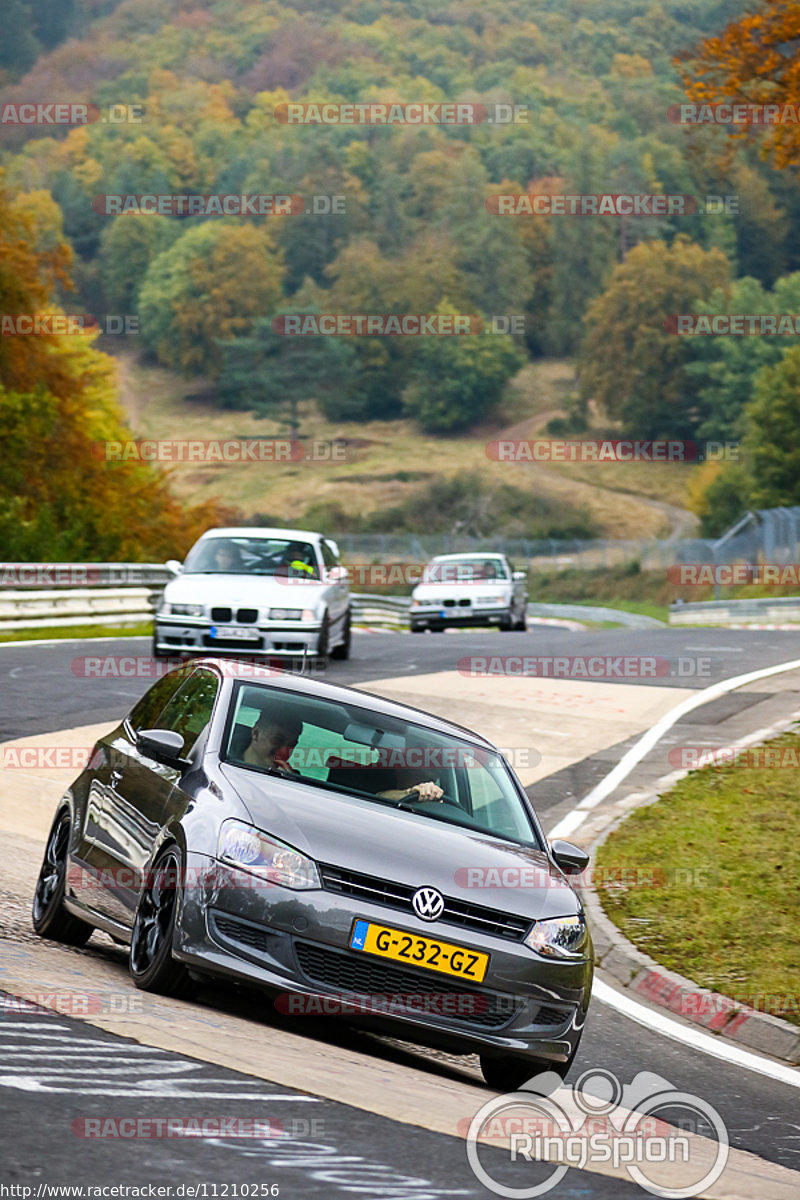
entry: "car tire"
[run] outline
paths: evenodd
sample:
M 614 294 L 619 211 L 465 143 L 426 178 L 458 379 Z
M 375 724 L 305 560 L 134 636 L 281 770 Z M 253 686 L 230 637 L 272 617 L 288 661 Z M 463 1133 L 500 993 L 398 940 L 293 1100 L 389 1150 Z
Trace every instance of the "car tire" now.
M 339 660 L 346 660 L 350 657 L 351 639 L 351 615 L 349 609 L 345 619 L 344 640 L 331 651 L 331 658 Z
M 35 932 L 41 936 L 71 945 L 78 946 L 84 945 L 93 931 L 93 927 L 69 913 L 63 905 L 66 886 L 66 867 L 71 821 L 69 810 L 63 807 L 57 815 L 49 833 L 42 865 L 37 881 L 32 908 L 32 922 Z
M 184 966 L 173 958 L 172 946 L 180 898 L 180 883 L 182 876 L 182 855 L 177 845 L 171 845 L 162 851 L 147 872 L 135 913 L 129 953 L 129 972 L 134 985 L 140 989 L 178 998 L 188 998 L 196 991 L 197 985 Z
M 523 632 L 527 632 L 527 613 L 525 608 L 523 608 L 522 612 L 514 627 L 518 631 Z
M 515 623 L 513 617 L 513 610 L 510 610 L 508 614 L 501 619 L 498 626 L 499 630 L 505 632 L 512 631 L 515 627 Z
M 426 630 L 424 626 L 412 623 L 410 627 L 410 633 L 422 633 Z
M 327 664 L 330 652 L 329 648 L 330 638 L 330 624 L 328 612 L 326 611 L 323 617 L 319 634 L 316 655 L 315 655 L 320 665 Z
M 528 1080 L 537 1075 L 552 1072 L 564 1079 L 574 1061 L 580 1041 L 580 1035 L 567 1061 L 559 1063 L 533 1057 L 525 1057 L 511 1054 L 501 1055 L 480 1055 L 481 1070 L 487 1086 L 502 1093 L 518 1091 Z

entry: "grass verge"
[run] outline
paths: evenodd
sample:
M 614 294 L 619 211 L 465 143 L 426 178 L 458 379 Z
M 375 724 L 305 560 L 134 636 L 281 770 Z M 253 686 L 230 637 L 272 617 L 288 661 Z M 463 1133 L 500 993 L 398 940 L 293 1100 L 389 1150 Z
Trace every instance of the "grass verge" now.
M 147 621 L 134 625 L 106 626 L 91 625 L 15 630 L 0 633 L 0 643 L 21 642 L 36 640 L 57 640 L 96 638 L 151 637 L 153 633 L 153 622 Z
M 692 772 L 654 804 L 634 812 L 598 849 L 595 866 L 599 898 L 604 910 L 630 941 L 657 961 L 703 986 L 800 1026 L 800 774 L 800 734 L 787 733 L 742 757 L 742 765 L 710 766 Z M 781 752 L 781 766 L 765 765 L 765 750 Z

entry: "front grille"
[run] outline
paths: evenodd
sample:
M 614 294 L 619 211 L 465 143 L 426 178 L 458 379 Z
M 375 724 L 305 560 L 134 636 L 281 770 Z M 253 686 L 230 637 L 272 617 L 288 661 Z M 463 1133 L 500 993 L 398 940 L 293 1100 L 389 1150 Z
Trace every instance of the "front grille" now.
M 242 624 L 255 624 L 258 620 L 258 610 L 249 608 L 239 608 L 237 612 L 237 621 Z
M 328 865 L 320 864 L 323 887 L 330 891 L 411 913 L 411 898 L 417 888 Z M 532 923 L 531 919 L 498 911 L 445 896 L 445 908 L 439 920 L 477 932 L 517 942 L 522 941 Z
M 463 598 L 458 601 L 459 606 L 466 607 L 470 606 L 471 601 L 467 598 Z
M 516 997 L 489 993 L 453 984 L 443 975 L 428 973 L 423 975 L 385 964 L 375 958 L 340 952 L 303 942 L 296 942 L 295 947 L 300 965 L 309 982 L 338 991 L 367 997 L 402 996 L 426 997 L 465 996 L 463 1013 L 445 1011 L 448 1020 L 490 1028 L 498 1028 L 508 1023 L 519 1010 L 520 1003 Z
M 443 603 L 443 607 L 455 607 L 455 600 L 451 599 L 445 599 Z
M 230 607 L 215 607 L 211 609 L 211 618 L 213 622 L 226 623 L 232 621 L 232 611 Z

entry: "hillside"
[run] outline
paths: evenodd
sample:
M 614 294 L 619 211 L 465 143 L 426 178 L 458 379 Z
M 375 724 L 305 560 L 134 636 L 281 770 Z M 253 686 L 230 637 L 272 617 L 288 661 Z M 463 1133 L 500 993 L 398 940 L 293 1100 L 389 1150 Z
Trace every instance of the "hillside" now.
M 554 537 L 572 513 L 586 524 L 586 537 L 637 538 L 690 535 L 695 521 L 683 505 L 685 487 L 696 467 L 641 463 L 625 465 L 624 477 L 616 464 L 505 464 L 488 460 L 485 445 L 497 437 L 529 438 L 541 435 L 550 419 L 562 414 L 562 401 L 575 381 L 570 363 L 545 359 L 525 368 L 515 382 L 504 413 L 506 424 L 485 425 L 461 437 L 433 438 L 422 436 L 411 421 L 329 422 L 309 404 L 301 414 L 300 436 L 305 444 L 338 442 L 345 461 L 331 462 L 198 464 L 178 463 L 170 468 L 173 491 L 190 503 L 217 498 L 240 509 L 249 520 L 259 515 L 282 522 L 302 522 L 308 512 L 310 521 L 341 532 L 354 526 L 354 516 L 369 517 L 376 530 L 395 525 L 383 519 L 387 510 L 407 504 L 435 481 L 448 480 L 462 472 L 479 472 L 488 490 L 510 486 L 526 497 L 548 503 Z M 182 381 L 164 369 L 145 365 L 130 352 L 117 358 L 121 397 L 129 423 L 138 437 L 156 440 L 286 438 L 286 425 L 244 413 L 221 413 L 211 402 L 211 389 L 201 380 Z M 511 536 L 540 536 L 505 510 L 506 532 Z M 349 517 L 347 523 L 336 518 L 337 508 Z

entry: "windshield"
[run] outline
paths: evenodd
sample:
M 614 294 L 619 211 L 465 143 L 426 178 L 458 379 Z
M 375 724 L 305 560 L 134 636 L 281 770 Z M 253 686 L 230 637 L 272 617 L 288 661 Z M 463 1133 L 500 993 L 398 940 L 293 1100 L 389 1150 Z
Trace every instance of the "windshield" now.
M 247 574 L 320 579 L 315 549 L 311 543 L 283 538 L 236 536 L 231 538 L 218 537 L 202 539 L 190 552 L 184 565 L 184 574 Z
M 264 685 L 237 681 L 225 739 L 224 759 L 254 771 L 273 775 L 351 796 L 368 803 L 399 806 L 423 819 L 450 823 L 541 849 L 541 844 L 506 763 L 498 753 L 463 740 L 445 736 L 420 725 L 384 715 L 376 716 L 362 706 L 306 697 Z
M 462 583 L 507 581 L 508 575 L 503 559 L 488 557 L 475 557 L 477 558 L 439 561 L 434 560 L 425 567 L 422 583 Z

